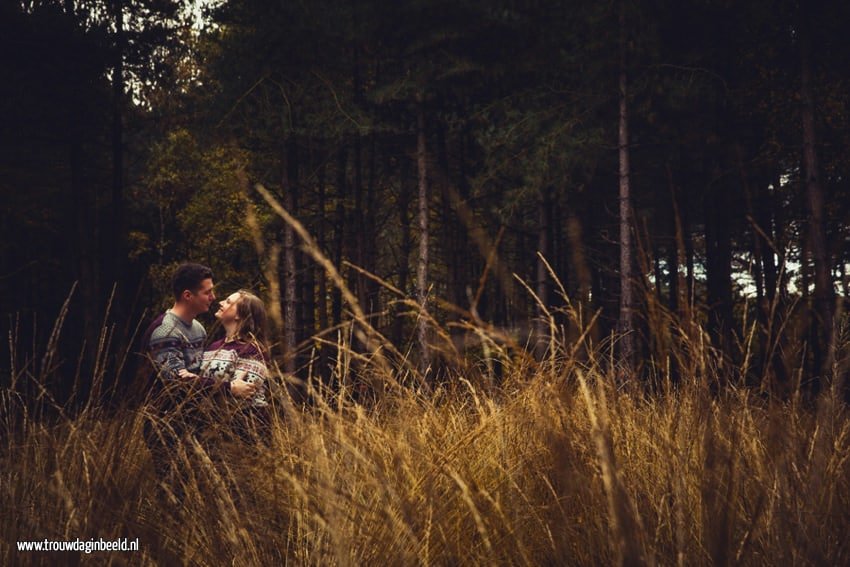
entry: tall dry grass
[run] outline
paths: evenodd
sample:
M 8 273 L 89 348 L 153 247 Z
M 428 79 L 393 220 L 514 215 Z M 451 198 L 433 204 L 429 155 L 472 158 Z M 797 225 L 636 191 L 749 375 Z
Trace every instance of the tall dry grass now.
M 331 392 L 316 379 L 307 382 L 312 404 L 297 408 L 282 387 L 274 388 L 275 416 L 268 445 L 254 446 L 211 433 L 204 440 L 188 439 L 174 457 L 182 464 L 178 503 L 159 490 L 142 432 L 147 407 L 113 412 L 90 403 L 79 412 L 47 420 L 35 418 L 19 384 L 48 379 L 31 366 L 11 367 L 13 386 L 2 390 L 0 466 L 0 563 L 5 565 L 73 563 L 222 565 L 501 564 L 850 565 L 850 463 L 850 419 L 830 391 L 820 405 L 805 404 L 795 395 L 784 401 L 731 385 L 717 392 L 710 382 L 717 356 L 693 325 L 672 328 L 669 356 L 678 360 L 680 379 L 674 384 L 659 363 L 653 392 L 618 384 L 609 342 L 594 345 L 588 332 L 589 317 L 568 304 L 563 313 L 575 323 L 568 339 L 551 320 L 544 356 L 533 359 L 501 332 L 473 319 L 464 325 L 481 340 L 479 348 L 457 353 L 448 330 L 433 329 L 434 351 L 458 356 L 439 384 L 426 388 L 403 350 L 388 344 L 363 318 L 354 318 L 355 330 L 338 334 Z M 18 552 L 18 540 L 139 537 L 141 550 L 135 553 L 100 552 L 95 554 Z M 349 389 L 363 382 L 379 393 L 368 406 L 353 402 Z M 502 366 L 502 380 L 494 380 L 493 364 Z
M 339 393 L 313 391 L 314 405 L 296 410 L 281 396 L 269 446 L 256 449 L 235 441 L 220 441 L 212 457 L 204 444 L 189 441 L 175 457 L 184 463 L 183 500 L 176 506 L 159 494 L 141 431 L 145 409 L 108 413 L 91 405 L 75 416 L 44 422 L 23 416 L 23 402 L 10 390 L 3 391 L 4 441 L 0 455 L 0 527 L 3 565 L 65 563 L 76 554 L 42 554 L 16 551 L 17 540 L 138 537 L 143 550 L 134 554 L 103 553 L 89 557 L 117 563 L 217 565 L 224 564 L 589 564 L 849 564 L 850 556 L 846 531 L 850 521 L 850 422 L 839 404 L 820 414 L 793 398 L 785 403 L 731 387 L 715 396 L 704 382 L 686 378 L 651 395 L 617 388 L 601 352 L 586 349 L 579 360 L 575 349 L 555 339 L 556 351 L 536 366 L 498 351 L 507 377 L 499 386 L 490 386 L 485 364 L 472 364 L 431 393 L 408 388 L 391 389 L 371 407 L 358 406 Z M 340 384 L 355 378 L 336 376 Z

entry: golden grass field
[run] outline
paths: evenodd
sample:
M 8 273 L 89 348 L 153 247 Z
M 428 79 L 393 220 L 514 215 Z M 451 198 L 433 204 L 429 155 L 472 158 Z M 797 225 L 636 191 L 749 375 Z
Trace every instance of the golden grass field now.
M 675 387 L 666 381 L 656 391 L 614 386 L 617 382 L 601 353 L 579 352 L 554 342 L 548 357 L 538 364 L 496 349 L 505 377 L 496 383 L 489 379 L 487 359 L 475 358 L 432 392 L 410 387 L 387 387 L 381 397 L 366 405 L 355 404 L 342 392 L 313 392 L 314 404 L 295 408 L 280 388 L 276 390 L 277 411 L 268 448 L 210 437 L 204 444 L 189 441 L 178 456 L 187 472 L 180 481 L 186 498 L 175 504 L 158 491 L 142 429 L 145 407 L 110 412 L 91 405 L 71 416 L 42 421 L 29 416 L 13 389 L 3 390 L 3 443 L 0 453 L 0 562 L 4 565 L 107 564 L 178 565 L 453 565 L 457 564 L 586 565 L 629 564 L 688 565 L 850 565 L 850 464 L 850 425 L 845 410 L 829 394 L 805 403 L 795 394 L 783 400 L 732 385 L 714 394 L 705 379 L 685 374 Z M 116 538 L 140 538 L 139 552 L 50 553 L 18 552 L 16 540 Z M 360 367 L 374 383 L 385 365 Z M 697 365 L 710 370 L 710 351 L 704 350 Z M 354 372 L 341 361 L 336 372 Z

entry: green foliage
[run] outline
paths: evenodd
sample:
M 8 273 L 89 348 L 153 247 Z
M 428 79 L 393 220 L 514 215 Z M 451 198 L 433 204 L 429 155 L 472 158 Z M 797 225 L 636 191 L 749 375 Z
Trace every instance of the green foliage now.
M 204 263 L 213 269 L 218 284 L 225 288 L 258 285 L 261 280 L 261 265 L 247 218 L 247 207 L 253 207 L 261 233 L 268 230 L 271 220 L 270 211 L 253 203 L 240 179 L 240 173 L 250 166 L 249 157 L 243 150 L 230 146 L 202 147 L 188 130 L 180 129 L 172 132 L 152 149 L 147 176 L 137 189 L 136 206 L 150 217 L 159 216 L 159 228 L 151 235 L 135 231 L 136 257 L 144 257 L 151 262 L 149 276 L 161 297 L 169 298 L 168 273 L 180 261 L 196 261 Z

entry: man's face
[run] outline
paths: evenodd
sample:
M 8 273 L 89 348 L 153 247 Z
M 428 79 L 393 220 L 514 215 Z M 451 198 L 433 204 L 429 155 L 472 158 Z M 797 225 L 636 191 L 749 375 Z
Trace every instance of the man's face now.
M 213 289 L 214 285 L 211 277 L 203 280 L 198 290 L 194 292 L 186 289 L 183 293 L 183 298 L 189 308 L 197 315 L 207 312 L 215 300 L 215 295 Z

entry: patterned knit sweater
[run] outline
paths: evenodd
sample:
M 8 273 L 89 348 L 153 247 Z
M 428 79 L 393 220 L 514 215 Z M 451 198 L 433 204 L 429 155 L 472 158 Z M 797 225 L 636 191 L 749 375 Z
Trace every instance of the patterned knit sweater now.
M 170 310 L 168 310 L 154 320 L 148 328 L 143 338 L 143 344 L 153 363 L 159 379 L 155 381 L 155 388 L 160 389 L 165 385 L 180 383 L 197 391 L 208 391 L 212 393 L 221 391 L 229 392 L 230 384 L 203 377 L 190 383 L 179 377 L 178 373 L 182 368 L 199 375 L 203 358 L 203 345 L 207 336 L 204 327 L 194 319 L 188 324 Z
M 250 399 L 246 401 L 248 405 L 255 407 L 267 406 L 267 382 L 269 375 L 266 359 L 256 345 L 239 341 L 228 341 L 221 339 L 208 345 L 203 354 L 200 374 L 202 378 L 227 384 L 236 378 L 241 378 L 247 382 L 259 384 L 256 392 Z
M 203 326 L 194 319 L 188 324 L 170 310 L 164 313 L 152 322 L 146 333 L 146 340 L 147 349 L 157 367 L 165 379 L 176 379 L 178 371 L 184 368 L 192 372 L 197 372 L 200 367 L 202 359 L 203 347 L 206 337 L 206 332 Z

